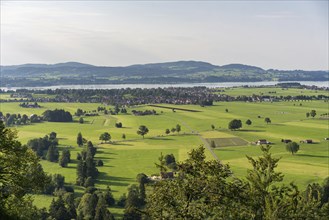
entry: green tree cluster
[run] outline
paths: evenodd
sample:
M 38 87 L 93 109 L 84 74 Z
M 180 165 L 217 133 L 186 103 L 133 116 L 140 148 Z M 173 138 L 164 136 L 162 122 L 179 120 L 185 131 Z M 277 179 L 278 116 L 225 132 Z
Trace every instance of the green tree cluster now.
M 140 187 L 136 186 L 138 185 L 132 184 L 128 189 L 128 194 L 125 201 L 125 209 L 123 219 L 126 220 L 138 220 L 142 219 L 142 215 L 140 211 L 144 206 L 145 204 L 145 202 L 142 196 L 141 197 L 141 192 Z
M 107 132 L 105 132 L 101 134 L 99 138 L 99 140 L 103 141 L 101 142 L 105 141 L 106 144 L 106 142 L 111 140 L 111 135 Z
M 283 179 L 282 173 L 275 171 L 279 161 L 277 158 L 273 158 L 270 152 L 270 146 L 260 146 L 263 155 L 256 159 L 246 156 L 253 167 L 248 171 L 246 179 L 240 179 L 234 176 L 228 165 L 223 164 L 219 161 L 213 160 L 206 160 L 205 155 L 205 149 L 201 147 L 190 152 L 188 158 L 184 162 L 178 163 L 178 167 L 175 178 L 168 180 L 158 181 L 152 184 L 152 188 L 146 198 L 146 205 L 144 209 L 136 206 L 133 213 L 143 213 L 147 219 L 156 219 L 260 219 L 328 219 L 329 215 L 328 197 L 329 193 L 329 180 L 321 186 L 316 184 L 308 186 L 305 192 L 300 191 L 297 186 L 292 183 L 289 185 L 280 185 Z
M 84 111 L 81 109 L 79 107 L 75 113 L 75 116 L 83 116 L 84 115 Z
M 311 110 L 311 112 L 309 114 L 313 119 L 316 115 L 316 110 Z
M 42 114 L 45 120 L 51 122 L 72 122 L 73 120 L 72 116 L 70 112 L 66 111 L 63 109 L 56 109 L 54 110 L 47 110 Z
M 4 123 L 0 120 L 0 219 L 36 219 L 40 218 L 40 214 L 32 202 L 33 202 L 32 198 L 27 195 L 27 193 L 40 192 L 47 183 L 47 177 L 39 163 L 39 160 L 36 154 L 26 146 L 22 146 L 20 142 L 17 139 L 17 132 L 4 127 Z
M 74 195 L 71 193 L 66 193 L 62 196 L 60 196 L 55 200 L 54 198 L 52 201 L 49 208 L 49 216 L 54 219 L 59 220 L 67 220 L 76 219 L 77 216 L 76 209 L 74 201 Z
M 28 117 L 26 114 L 21 115 L 19 114 L 12 114 L 8 113 L 4 115 L 1 111 L 0 113 L 0 117 L 5 123 L 7 127 L 14 125 L 24 125 L 30 123 L 28 122 L 33 123 L 40 122 L 41 120 L 41 118 L 40 117 L 36 115 L 32 115 L 30 119 Z
M 97 178 L 98 174 L 98 170 L 96 167 L 96 162 L 94 159 L 95 153 L 96 155 L 97 148 L 93 146 L 92 142 L 88 141 L 86 148 L 81 152 L 78 163 L 77 168 L 77 179 L 76 181 L 77 185 L 88 187 L 93 186 L 96 178 Z
M 65 187 L 64 189 L 65 177 L 60 174 L 56 174 L 50 175 L 52 174 L 48 175 L 47 176 L 48 180 L 47 183 L 44 188 L 43 191 L 44 194 L 51 195 L 57 190 L 61 190 L 66 191 Z
M 114 220 L 114 216 L 112 215 L 108 209 L 108 205 L 106 193 L 97 190 L 91 193 L 85 193 L 81 198 L 79 204 L 77 208 L 77 220 L 82 220 L 86 219 L 95 220 Z
M 54 139 L 54 133 L 51 133 L 51 138 L 47 134 L 46 136 L 42 138 L 38 138 L 32 139 L 28 141 L 27 146 L 33 150 L 36 154 L 38 156 L 42 158 L 42 159 L 46 159 L 49 161 L 53 162 L 57 162 L 59 157 L 59 152 L 57 147 L 58 143 L 58 141 L 55 137 Z

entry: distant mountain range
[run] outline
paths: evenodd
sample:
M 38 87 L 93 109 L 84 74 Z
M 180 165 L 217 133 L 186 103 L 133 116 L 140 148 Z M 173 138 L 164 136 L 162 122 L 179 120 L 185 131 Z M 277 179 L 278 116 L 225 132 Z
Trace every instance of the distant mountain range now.
M 206 62 L 194 61 L 178 61 L 173 62 L 132 65 L 123 67 L 113 67 L 97 66 L 75 62 L 71 62 L 54 64 L 29 64 L 6 66 L 0 66 L 1 79 L 1 86 L 43 86 L 60 85 L 83 84 L 100 84 L 149 83 L 191 83 L 214 82 L 246 82 L 269 81 L 329 81 L 329 71 L 277 70 L 273 69 L 265 70 L 259 67 L 240 64 L 233 64 L 218 66 Z

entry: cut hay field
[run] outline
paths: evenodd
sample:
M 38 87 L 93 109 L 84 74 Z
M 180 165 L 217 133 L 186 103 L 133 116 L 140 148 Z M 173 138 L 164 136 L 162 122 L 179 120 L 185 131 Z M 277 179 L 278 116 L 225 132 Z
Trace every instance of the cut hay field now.
M 82 132 L 83 137 L 91 141 L 99 147 L 95 159 L 101 159 L 105 162 L 103 167 L 98 167 L 100 172 L 96 187 L 105 188 L 109 185 L 113 191 L 115 199 L 119 198 L 126 190 L 129 185 L 135 183 L 135 178 L 138 173 L 143 173 L 150 175 L 158 172 L 154 165 L 161 153 L 165 154 L 173 153 L 177 160 L 183 161 L 191 149 L 208 143 L 204 140 L 216 140 L 217 148 L 213 150 L 220 160 L 225 163 L 229 163 L 236 176 L 244 177 L 249 166 L 245 155 L 256 156 L 260 155 L 259 147 L 251 143 L 261 139 L 266 139 L 273 143 L 272 150 L 273 155 L 282 158 L 279 164 L 278 169 L 285 174 L 285 182 L 293 181 L 298 185 L 303 187 L 312 182 L 320 182 L 329 175 L 329 141 L 324 140 L 328 135 L 328 120 L 319 120 L 319 114 L 328 113 L 328 102 L 320 101 L 312 101 L 294 105 L 290 102 L 258 103 L 230 102 L 219 102 L 210 107 L 202 107 L 195 105 L 159 105 L 161 106 L 196 110 L 201 112 L 194 112 L 179 110 L 173 111 L 169 108 L 142 106 L 127 109 L 129 114 L 110 115 L 103 115 L 91 117 L 84 117 L 85 123 L 79 124 L 76 117 L 72 123 L 55 123 L 47 122 L 17 127 L 19 139 L 22 143 L 26 143 L 29 139 L 41 137 L 55 130 L 59 139 L 60 148 L 70 146 L 72 162 L 67 168 L 61 168 L 58 164 L 45 161 L 41 162 L 46 172 L 51 173 L 59 173 L 65 176 L 66 183 L 72 185 L 78 193 L 83 192 L 83 188 L 74 186 L 76 175 L 76 154 L 82 150 L 76 143 L 77 132 Z M 38 103 L 43 107 L 39 109 L 22 108 L 15 103 L 0 103 L 0 111 L 4 113 L 36 114 L 40 115 L 47 109 L 63 108 L 73 113 L 79 108 L 88 111 L 97 109 L 100 104 L 80 103 Z M 311 139 L 317 143 L 313 144 L 301 144 L 300 150 L 295 156 L 285 151 L 285 144 L 281 143 L 281 139 L 290 139 L 299 143 L 300 140 Z M 243 123 L 243 128 L 235 132 L 227 129 L 228 122 L 233 119 L 241 119 Z M 133 110 L 155 109 L 159 115 L 141 116 L 134 116 L 129 113 Z M 48 207 L 53 197 L 38 195 L 35 200 L 36 204 L 40 207 Z M 114 144 L 101 144 L 99 140 L 100 134 L 107 131 L 111 134 Z M 180 134 L 168 135 L 164 134 L 165 129 L 174 127 L 179 123 L 182 127 Z M 150 131 L 144 139 L 135 133 L 140 125 L 146 125 Z M 313 109 L 318 113 L 314 119 L 306 118 L 305 114 Z M 119 216 L 123 209 L 111 208 L 112 212 Z M 214 157 L 207 146 L 207 159 L 214 159 Z M 115 122 L 122 122 L 124 128 L 115 128 Z M 269 117 L 273 123 L 268 124 L 264 122 L 264 117 Z M 250 126 L 244 125 L 247 118 L 253 122 Z M 122 134 L 126 134 L 126 140 L 122 140 Z M 216 126 L 214 130 L 210 129 L 212 124 Z

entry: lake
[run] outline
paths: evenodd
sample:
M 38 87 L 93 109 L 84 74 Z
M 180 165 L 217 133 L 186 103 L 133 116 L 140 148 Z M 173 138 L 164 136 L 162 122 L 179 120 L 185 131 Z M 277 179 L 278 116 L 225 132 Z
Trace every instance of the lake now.
M 203 86 L 209 88 L 218 88 L 246 86 L 267 86 L 274 85 L 278 83 L 295 82 L 299 83 L 303 85 L 311 86 L 313 85 L 319 87 L 325 87 L 329 88 L 329 82 L 327 81 L 285 81 L 280 82 L 276 81 L 264 81 L 260 82 L 232 82 L 210 83 L 192 83 L 170 84 L 117 84 L 83 85 L 62 85 L 43 87 L 0 87 L 0 89 L 5 91 L 10 90 L 24 89 L 33 90 L 44 90 L 49 89 L 53 90 L 58 89 L 111 89 L 134 88 L 158 88 L 179 87 L 198 87 Z

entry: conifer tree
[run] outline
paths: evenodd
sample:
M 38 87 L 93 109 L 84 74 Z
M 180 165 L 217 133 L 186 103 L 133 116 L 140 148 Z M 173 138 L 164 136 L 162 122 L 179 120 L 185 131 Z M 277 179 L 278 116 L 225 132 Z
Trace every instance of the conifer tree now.
M 62 152 L 61 156 L 59 160 L 59 163 L 61 167 L 67 167 L 67 165 L 70 161 L 70 151 L 68 149 L 64 149 Z
M 46 159 L 51 162 L 56 162 L 58 161 L 59 153 L 58 148 L 56 146 L 52 145 L 51 144 L 47 152 Z
M 114 220 L 114 218 L 112 214 L 111 214 L 107 208 L 107 205 L 105 200 L 103 196 L 100 196 L 98 200 L 95 212 L 95 220 Z
M 79 147 L 83 146 L 83 138 L 81 132 L 79 132 L 77 138 L 77 143 Z
M 94 219 L 95 215 L 95 211 L 97 204 L 98 199 L 96 194 L 86 193 L 82 196 L 82 197 L 78 206 L 77 211 L 77 218 L 78 220 L 89 219 Z
M 108 206 L 113 206 L 115 203 L 115 201 L 110 188 L 108 185 L 104 193 L 103 194 L 105 200 Z
M 56 200 L 53 199 L 49 209 L 49 212 L 50 216 L 57 220 L 69 220 L 71 219 L 69 214 L 65 206 L 64 201 L 61 196 Z
M 77 166 L 77 179 L 76 181 L 77 185 L 84 185 L 85 180 L 87 176 L 86 175 L 86 165 L 85 161 L 81 160 L 79 160 Z

